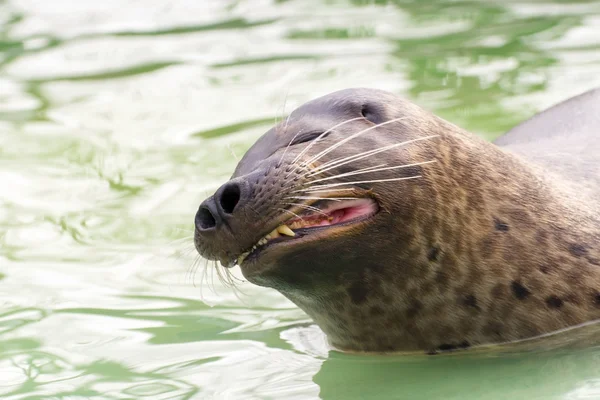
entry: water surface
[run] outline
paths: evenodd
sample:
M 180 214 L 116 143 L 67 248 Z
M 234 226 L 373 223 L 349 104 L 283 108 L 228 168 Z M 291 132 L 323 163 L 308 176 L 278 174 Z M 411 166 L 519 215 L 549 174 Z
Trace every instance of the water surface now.
M 136 0 L 68 1 L 0 0 L 0 397 L 7 399 L 352 399 L 600 399 L 600 349 L 563 347 L 511 353 L 485 352 L 443 356 L 367 357 L 327 352 L 322 335 L 302 312 L 274 291 L 241 282 L 239 298 L 202 267 L 191 271 L 195 256 L 191 241 L 193 216 L 201 200 L 229 177 L 239 157 L 272 124 L 306 100 L 346 87 L 365 86 L 391 90 L 486 138 L 493 138 L 544 107 L 600 84 L 600 3 L 592 1 L 511 1 L 223 0 L 140 1 Z

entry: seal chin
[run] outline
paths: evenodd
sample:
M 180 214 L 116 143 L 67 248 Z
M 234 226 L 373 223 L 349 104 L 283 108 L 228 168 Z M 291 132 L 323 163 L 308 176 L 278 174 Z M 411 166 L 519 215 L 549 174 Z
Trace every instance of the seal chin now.
M 376 215 L 380 209 L 378 203 L 370 198 L 358 198 L 360 199 L 336 200 L 321 200 L 309 206 L 310 210 L 289 219 L 259 240 L 252 248 L 240 255 L 235 263 L 243 268 L 260 262 L 262 254 L 271 248 L 278 247 L 284 249 L 314 239 L 321 239 L 327 236 L 329 231 L 334 228 L 338 229 L 364 222 Z

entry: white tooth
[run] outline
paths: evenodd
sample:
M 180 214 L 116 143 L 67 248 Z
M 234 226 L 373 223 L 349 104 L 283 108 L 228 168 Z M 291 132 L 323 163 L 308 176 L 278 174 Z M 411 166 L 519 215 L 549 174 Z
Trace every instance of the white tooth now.
M 243 253 L 237 260 L 237 264 L 240 265 L 242 264 L 249 254 L 249 252 L 245 252 L 247 253 Z
M 282 225 L 277 228 L 277 231 L 281 234 L 292 237 L 296 236 L 295 235 L 295 233 L 286 225 Z
M 267 236 L 270 236 L 270 239 L 274 239 L 279 237 L 280 235 L 279 230 L 278 232 L 278 228 L 276 228 Z

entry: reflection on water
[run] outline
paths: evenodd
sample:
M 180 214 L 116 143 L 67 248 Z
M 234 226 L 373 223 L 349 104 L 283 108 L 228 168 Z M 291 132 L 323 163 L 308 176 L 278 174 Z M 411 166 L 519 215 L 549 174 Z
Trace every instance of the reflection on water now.
M 73 399 L 232 399 L 287 398 L 361 399 L 370 398 L 445 399 L 496 398 L 587 399 L 600 397 L 600 350 L 590 346 L 562 346 L 580 336 L 570 332 L 536 349 L 488 350 L 444 356 L 358 356 L 329 352 L 322 334 L 301 312 L 276 292 L 243 283 L 238 298 L 200 265 L 195 270 L 191 219 L 200 201 L 230 175 L 239 156 L 273 123 L 304 101 L 344 87 L 366 86 L 392 90 L 489 139 L 552 103 L 600 84 L 600 4 L 593 1 L 508 1 L 302 0 L 104 1 L 100 2 L 0 0 L 0 363 L 0 397 L 10 399 L 68 398 Z

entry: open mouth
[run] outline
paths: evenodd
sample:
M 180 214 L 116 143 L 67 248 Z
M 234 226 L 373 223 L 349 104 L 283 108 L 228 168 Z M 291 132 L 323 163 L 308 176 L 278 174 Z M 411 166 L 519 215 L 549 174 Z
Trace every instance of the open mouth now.
M 357 199 L 336 201 L 328 200 L 323 200 L 308 206 L 309 210 L 300 214 L 296 217 L 291 218 L 260 239 L 252 248 L 240 255 L 237 259 L 237 265 L 241 265 L 246 260 L 258 257 L 261 251 L 274 244 L 286 241 L 292 241 L 308 235 L 316 231 L 320 231 L 326 229 L 356 223 L 372 217 L 380 210 L 375 200 L 368 198 Z

